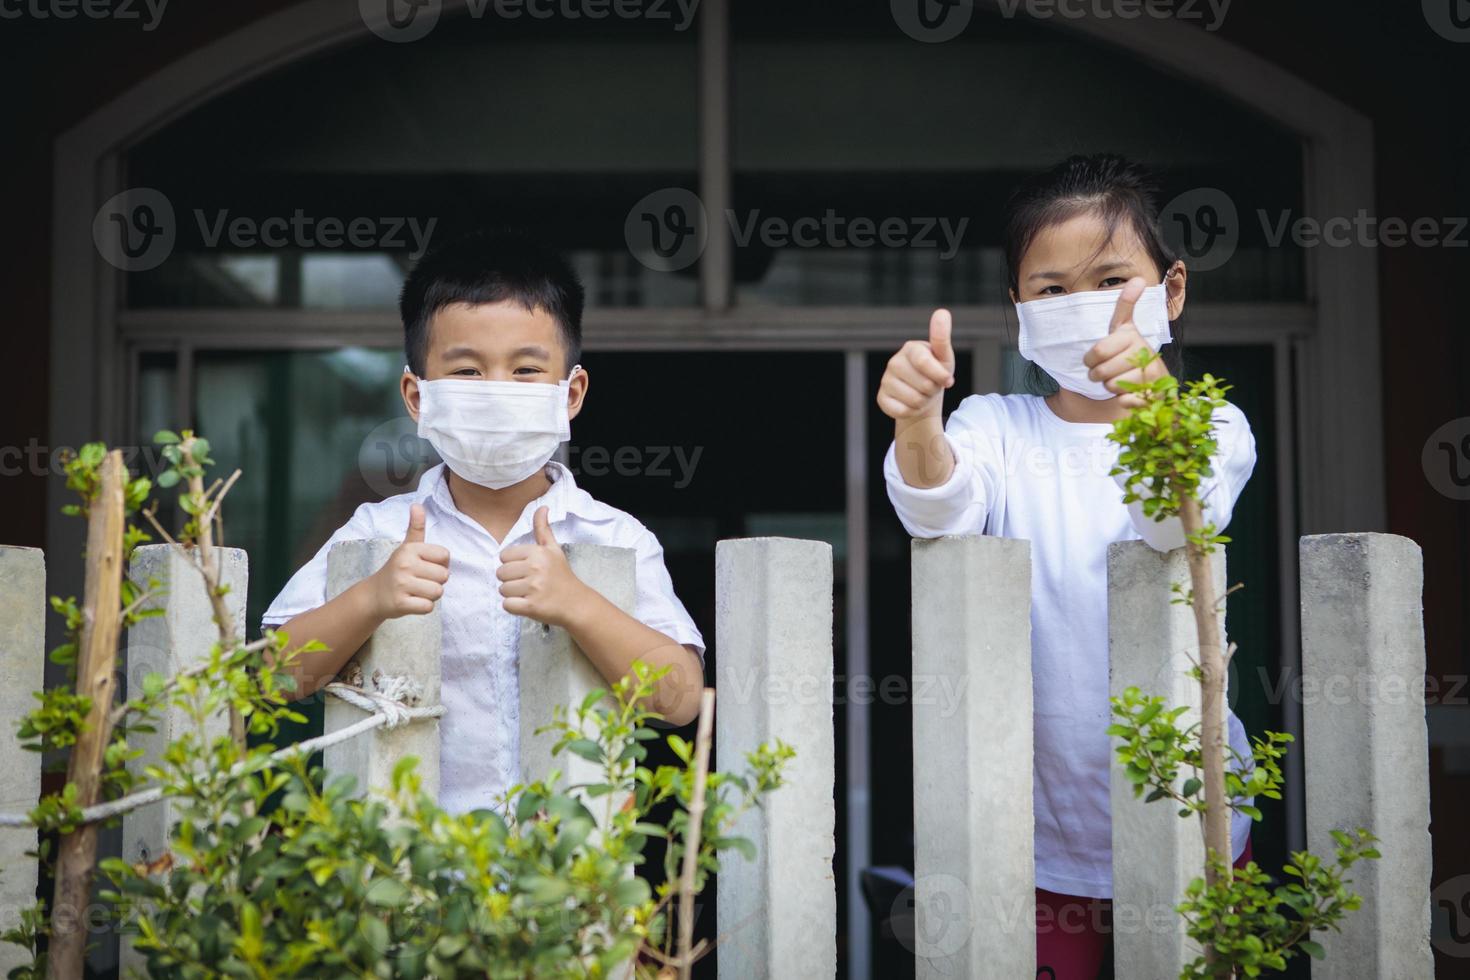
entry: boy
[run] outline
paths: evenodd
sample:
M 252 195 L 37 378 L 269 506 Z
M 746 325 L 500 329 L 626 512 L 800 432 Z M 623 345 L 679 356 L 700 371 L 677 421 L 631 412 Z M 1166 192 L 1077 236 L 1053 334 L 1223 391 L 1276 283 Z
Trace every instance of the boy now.
M 589 378 L 579 364 L 584 288 L 566 259 L 520 236 L 476 233 L 429 252 L 407 277 L 400 299 L 407 363 L 399 388 L 409 414 L 445 462 L 425 472 L 416 491 L 363 505 L 293 577 L 263 616 L 263 625 L 288 632 L 294 645 L 317 639 L 330 649 L 299 656 L 291 671 L 301 698 L 326 685 L 385 619 L 427 613 L 442 603 L 441 807 L 456 813 L 487 806 L 518 780 L 518 641 L 521 616 L 566 629 L 609 683 L 626 675 L 635 659 L 674 669 L 659 684 L 651 706 L 677 726 L 694 719 L 702 680 L 703 638 L 676 597 L 655 536 L 630 515 L 599 502 L 577 487 L 568 468 L 550 459 L 583 405 Z M 579 580 L 571 570 L 559 543 L 584 542 L 633 548 L 636 554 L 636 614 L 630 617 Z M 329 602 L 325 596 L 327 554 L 339 540 L 400 537 L 403 541 L 381 569 Z

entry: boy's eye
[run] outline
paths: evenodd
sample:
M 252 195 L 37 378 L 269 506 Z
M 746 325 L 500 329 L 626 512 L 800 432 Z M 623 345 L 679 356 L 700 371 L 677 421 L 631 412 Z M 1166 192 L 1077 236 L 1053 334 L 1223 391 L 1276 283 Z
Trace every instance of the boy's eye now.
M 527 365 L 516 368 L 513 373 L 517 375 L 532 376 L 537 374 L 544 373 L 543 369 L 536 366 Z
M 473 377 L 479 374 L 478 370 L 474 368 L 466 367 L 450 372 L 451 376 Z

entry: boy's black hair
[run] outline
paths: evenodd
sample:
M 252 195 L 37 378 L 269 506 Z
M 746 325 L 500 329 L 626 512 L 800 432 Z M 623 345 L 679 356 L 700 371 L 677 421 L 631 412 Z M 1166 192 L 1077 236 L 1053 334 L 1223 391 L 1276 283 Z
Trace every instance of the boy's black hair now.
M 424 377 L 431 317 L 447 306 L 461 303 L 475 305 L 511 301 L 530 311 L 543 310 L 556 320 L 567 357 L 567 371 L 580 360 L 585 290 L 577 274 L 565 257 L 522 233 L 487 229 L 464 234 L 430 250 L 420 259 L 405 280 L 398 302 L 405 332 L 404 347 L 408 365 L 416 376 Z
M 1163 276 L 1178 258 L 1166 241 L 1159 223 L 1158 186 L 1155 177 L 1144 167 L 1116 154 L 1098 154 L 1089 156 L 1073 155 L 1050 169 L 1025 180 L 1012 195 L 1005 208 L 1004 251 L 1008 287 L 1018 295 L 1019 268 L 1022 257 L 1041 231 L 1081 214 L 1096 214 L 1105 222 L 1109 242 L 1121 226 L 1131 226 Z M 1160 349 L 1160 355 L 1171 374 L 1183 378 L 1182 333 L 1178 319 L 1171 324 L 1172 342 Z M 1056 392 L 1056 383 L 1034 364 L 1028 363 L 1025 384 L 1031 392 L 1044 395 Z

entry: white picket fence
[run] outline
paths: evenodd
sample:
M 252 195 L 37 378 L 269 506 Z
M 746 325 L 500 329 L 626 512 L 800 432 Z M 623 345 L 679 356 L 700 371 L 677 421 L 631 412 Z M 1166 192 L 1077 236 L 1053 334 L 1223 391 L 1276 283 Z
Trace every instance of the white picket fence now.
M 1035 972 L 1029 544 L 995 537 L 954 537 L 913 543 L 913 677 L 946 680 L 959 705 L 914 699 L 915 941 L 919 977 L 1033 977 Z M 1301 543 L 1302 663 L 1308 844 L 1330 856 L 1332 829 L 1370 828 L 1384 857 L 1354 867 L 1354 886 L 1366 899 L 1339 935 L 1317 936 L 1329 955 L 1314 965 L 1314 978 L 1421 978 L 1433 975 L 1428 938 L 1430 863 L 1420 552 L 1414 542 L 1385 534 L 1304 537 Z M 728 767 L 761 742 L 781 738 L 798 750 L 786 785 L 735 830 L 756 843 L 756 862 L 731 857 L 718 880 L 719 959 L 726 977 L 811 980 L 836 976 L 832 552 L 824 543 L 778 538 L 720 541 L 716 552 L 717 756 Z M 1115 956 L 1118 977 L 1171 978 L 1194 953 L 1172 908 L 1203 861 L 1200 828 L 1164 804 L 1144 805 L 1115 770 L 1112 786 Z M 1198 709 L 1198 686 L 1188 677 L 1195 641 L 1190 610 L 1172 602 L 1171 583 L 1189 579 L 1181 551 L 1162 556 L 1139 541 L 1113 545 L 1109 557 L 1111 689 L 1137 688 Z M 168 615 L 144 621 L 128 638 L 128 680 L 178 671 L 206 655 L 215 632 L 192 568 L 162 546 L 139 549 L 132 574 L 176 583 L 165 601 Z M 564 632 L 527 621 L 521 633 L 520 715 L 523 777 L 550 770 L 549 739 L 532 730 L 603 682 Z M 35 549 L 0 548 L 1 715 L 13 726 L 42 684 L 44 565 Z M 385 623 L 356 657 L 363 687 L 410 677 L 421 710 L 439 703 L 438 612 Z M 379 726 L 325 749 L 328 770 L 355 773 L 362 787 L 383 787 L 398 757 L 417 755 L 426 790 L 436 791 L 440 742 L 436 718 Z M 35 893 L 34 831 L 0 827 L 0 928 L 8 927 Z M 569 558 L 577 575 L 626 610 L 633 602 L 634 555 L 626 549 L 570 545 Z M 0 765 L 7 774 L 0 811 L 27 810 L 40 792 L 40 759 L 0 738 Z M 397 543 L 365 540 L 338 545 L 329 557 L 329 593 L 336 594 L 381 565 Z M 137 861 L 163 852 L 170 813 L 166 800 L 126 814 L 123 857 Z M 324 719 L 327 734 L 363 724 L 364 709 L 330 698 Z M 226 564 L 237 615 L 245 593 L 245 555 L 235 551 Z M 165 719 L 148 751 L 156 753 L 179 719 Z M 13 954 L 0 947 L 0 972 L 13 965 Z

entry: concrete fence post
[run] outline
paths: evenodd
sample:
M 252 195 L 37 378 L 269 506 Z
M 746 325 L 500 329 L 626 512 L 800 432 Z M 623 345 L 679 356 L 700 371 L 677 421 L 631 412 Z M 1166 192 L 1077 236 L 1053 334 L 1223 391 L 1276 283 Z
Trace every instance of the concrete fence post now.
M 140 546 L 133 552 L 128 571 L 130 579 L 142 588 L 153 578 L 159 581 L 161 594 L 149 602 L 149 607 L 164 610 L 162 615 L 142 619 L 127 631 L 125 697 L 140 696 L 145 678 L 154 673 L 170 678 L 207 660 L 219 637 L 204 579 L 193 556 L 170 544 Z M 176 818 L 173 799 L 166 797 L 156 803 L 129 811 L 123 817 L 121 857 L 132 863 L 155 860 L 168 850 L 169 835 Z M 195 724 L 183 710 L 166 706 L 157 714 L 153 732 L 130 733 L 129 741 L 144 754 L 128 763 L 128 769 L 141 777 L 145 766 L 160 764 L 166 747 Z M 219 563 L 220 583 L 228 588 L 225 598 L 236 637 L 245 637 L 245 609 L 248 581 L 248 556 L 242 548 L 217 548 L 212 551 Z M 229 736 L 229 711 L 222 709 L 206 721 L 206 738 Z M 144 960 L 125 939 L 119 946 L 121 970 L 143 967 Z
M 1326 949 L 1326 958 L 1312 963 L 1312 976 L 1318 980 L 1367 977 L 1401 980 L 1433 976 L 1434 965 L 1429 942 L 1431 866 L 1427 731 L 1424 698 L 1425 653 L 1422 614 L 1423 559 L 1418 545 L 1407 538 L 1381 533 L 1312 535 L 1300 539 L 1303 710 L 1308 847 L 1329 862 L 1337 847 L 1329 832 L 1367 829 L 1380 838 L 1381 859 L 1361 861 L 1351 869 L 1352 888 L 1364 897 L 1362 908 L 1348 914 L 1340 932 L 1313 935 Z
M 757 854 L 753 862 L 732 854 L 718 876 L 717 932 L 723 939 L 718 951 L 720 975 L 751 980 L 827 980 L 836 976 L 836 889 L 832 862 L 835 850 L 835 745 L 833 699 L 833 559 L 831 546 L 823 542 L 780 538 L 721 540 L 716 549 L 716 652 L 717 660 L 716 753 L 721 770 L 738 770 L 759 744 L 783 740 L 797 752 L 786 772 L 788 782 L 763 805 L 744 813 L 731 833 L 753 841 Z
M 1174 911 L 1192 879 L 1204 874 L 1204 840 L 1200 818 L 1181 819 L 1176 806 L 1164 801 L 1149 803 L 1134 796 L 1133 787 L 1113 754 L 1118 740 L 1109 737 L 1114 939 L 1114 973 L 1120 977 L 1176 977 L 1201 951 L 1188 937 L 1182 917 Z M 1140 540 L 1113 543 L 1108 552 L 1109 695 L 1120 696 L 1127 687 L 1137 687 L 1144 695 L 1162 696 L 1170 707 L 1188 706 L 1180 727 L 1200 723 L 1201 694 L 1198 680 L 1192 674 L 1199 656 L 1198 634 L 1190 605 L 1174 603 L 1173 583 L 1189 588 L 1190 576 L 1185 548 L 1161 553 Z M 1226 590 L 1225 553 L 1223 548 L 1214 555 L 1215 588 L 1218 596 Z
M 550 733 L 536 735 L 535 730 L 552 722 L 557 705 L 573 711 L 590 691 L 610 686 L 565 630 L 527 619 L 521 622 L 518 669 L 519 691 L 519 763 L 522 783 L 543 779 L 554 769 L 560 770 L 568 783 L 602 782 L 602 772 L 595 763 L 566 751 L 554 758 L 550 753 L 556 737 Z M 570 566 L 577 577 L 626 613 L 634 612 L 636 593 L 636 554 L 633 549 L 589 544 L 564 545 Z M 604 808 L 590 807 L 595 814 Z
M 430 614 L 405 616 L 385 621 L 338 674 L 338 678 L 371 691 L 377 689 L 391 677 L 407 677 L 419 686 L 418 707 L 431 707 L 440 704 L 441 665 L 440 661 L 441 615 L 438 603 Z M 329 778 L 346 773 L 356 777 L 358 794 L 390 788 L 393 767 L 405 756 L 417 757 L 422 792 L 435 799 L 439 789 L 440 727 L 438 718 L 424 718 L 390 729 L 383 726 L 324 749 L 323 763 Z M 347 540 L 334 545 L 328 556 L 327 594 L 330 600 L 382 567 L 402 542 L 386 539 Z M 365 715 L 361 709 L 328 694 L 324 703 L 324 733 L 330 733 L 360 721 Z
M 39 549 L 0 545 L 0 718 L 6 726 L 0 741 L 0 811 L 30 811 L 40 798 L 42 754 L 22 749 L 14 734 L 20 719 L 37 705 L 31 693 L 44 689 L 46 594 L 44 553 Z M 19 926 L 21 910 L 34 905 L 38 881 L 36 860 L 26 855 L 38 846 L 35 828 L 0 828 L 0 932 Z M 20 946 L 0 943 L 0 976 L 31 960 Z
M 913 721 L 915 845 L 914 938 L 918 977 L 1032 977 L 1035 973 L 1035 897 L 1033 791 L 1033 695 L 1031 661 L 1031 565 L 1029 541 L 990 536 L 953 536 L 912 542 Z M 923 687 L 962 693 L 953 698 L 921 699 L 917 692 Z

